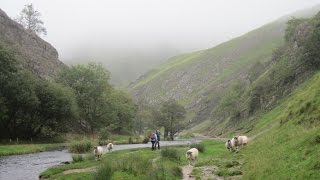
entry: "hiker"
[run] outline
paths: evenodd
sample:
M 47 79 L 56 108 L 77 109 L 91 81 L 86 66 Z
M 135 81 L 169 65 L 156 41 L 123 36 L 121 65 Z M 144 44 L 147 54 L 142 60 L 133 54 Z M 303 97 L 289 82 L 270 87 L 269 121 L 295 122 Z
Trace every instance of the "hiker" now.
M 156 133 L 151 133 L 150 138 L 151 144 L 152 142 L 152 150 L 155 150 L 156 148 L 157 137 Z
M 160 138 L 160 130 L 157 130 L 156 133 L 157 139 L 155 147 L 156 149 L 157 145 L 159 150 L 160 148 L 160 142 L 159 144 Z

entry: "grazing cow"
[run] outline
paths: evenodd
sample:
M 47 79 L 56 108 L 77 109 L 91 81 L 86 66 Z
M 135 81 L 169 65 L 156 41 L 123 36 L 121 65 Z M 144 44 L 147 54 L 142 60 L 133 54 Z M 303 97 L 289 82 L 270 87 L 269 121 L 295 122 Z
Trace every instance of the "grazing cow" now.
M 195 162 L 195 161 L 197 158 L 199 153 L 198 149 L 194 148 L 192 148 L 186 152 L 186 157 L 189 163 L 190 166 L 190 161 L 193 166 Z

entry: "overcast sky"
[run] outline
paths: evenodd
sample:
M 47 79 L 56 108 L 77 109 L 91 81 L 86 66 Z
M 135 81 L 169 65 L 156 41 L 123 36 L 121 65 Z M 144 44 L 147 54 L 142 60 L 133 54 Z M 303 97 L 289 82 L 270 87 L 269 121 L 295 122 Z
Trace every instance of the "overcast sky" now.
M 218 0 L 120 0 L 116 0 L 112 1 L 104 0 L 0 0 L 0 8 L 4 10 L 10 17 L 16 17 L 22 9 L 26 3 L 33 3 L 35 7 L 42 15 L 48 34 L 44 39 L 48 41 L 58 49 L 61 60 L 72 58 L 77 49 L 83 47 L 99 50 L 115 51 L 141 49 L 147 50 L 153 47 L 166 47 L 175 48 L 181 52 L 191 51 L 208 48 L 261 26 L 276 19 L 281 16 L 288 14 L 300 9 L 311 7 L 320 3 L 320 0 Z

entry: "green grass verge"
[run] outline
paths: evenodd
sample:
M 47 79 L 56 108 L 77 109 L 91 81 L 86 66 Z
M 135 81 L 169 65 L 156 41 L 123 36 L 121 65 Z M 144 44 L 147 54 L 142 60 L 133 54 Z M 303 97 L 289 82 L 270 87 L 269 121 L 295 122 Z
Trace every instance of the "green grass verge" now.
M 37 152 L 51 150 L 56 149 L 62 147 L 63 147 L 67 144 L 60 143 L 58 144 L 30 144 L 12 145 L 0 145 L 0 156 L 6 156 L 11 155 L 24 154 Z
M 112 179 L 149 179 L 151 175 L 150 173 L 157 169 L 157 173 L 153 176 L 159 179 L 163 179 L 164 176 L 170 179 L 181 179 L 181 169 L 178 167 L 185 161 L 163 157 L 162 159 L 160 151 L 151 151 L 150 148 L 144 148 L 142 149 L 138 149 L 115 151 L 111 153 L 104 154 L 101 159 L 101 161 L 97 161 L 93 159 L 86 159 L 86 158 L 82 161 L 66 165 L 58 166 L 50 168 L 41 174 L 41 178 L 54 179 L 104 179 L 107 177 L 112 177 Z M 92 168 L 93 166 L 97 172 L 86 172 L 67 174 L 62 173 L 67 170 L 78 169 Z M 169 147 L 177 150 L 183 159 L 186 148 L 187 147 Z M 82 178 L 81 174 L 85 174 L 86 176 Z M 108 169 L 112 169 L 112 172 L 108 172 Z M 152 169 L 152 171 L 147 171 L 147 169 Z

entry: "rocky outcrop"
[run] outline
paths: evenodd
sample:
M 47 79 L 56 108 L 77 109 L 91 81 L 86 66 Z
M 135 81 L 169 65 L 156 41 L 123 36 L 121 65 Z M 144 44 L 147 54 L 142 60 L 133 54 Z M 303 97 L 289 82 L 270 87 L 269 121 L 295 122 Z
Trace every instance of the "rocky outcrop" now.
M 51 45 L 47 42 L 42 39 L 37 35 L 24 29 L 23 26 L 8 17 L 4 11 L 0 9 L 0 45 L 1 45 L 13 51 L 15 54 L 19 64 L 23 68 L 29 70 L 36 75 L 44 79 L 50 80 L 54 78 L 58 73 L 64 65 L 58 58 L 58 53 L 56 49 Z

